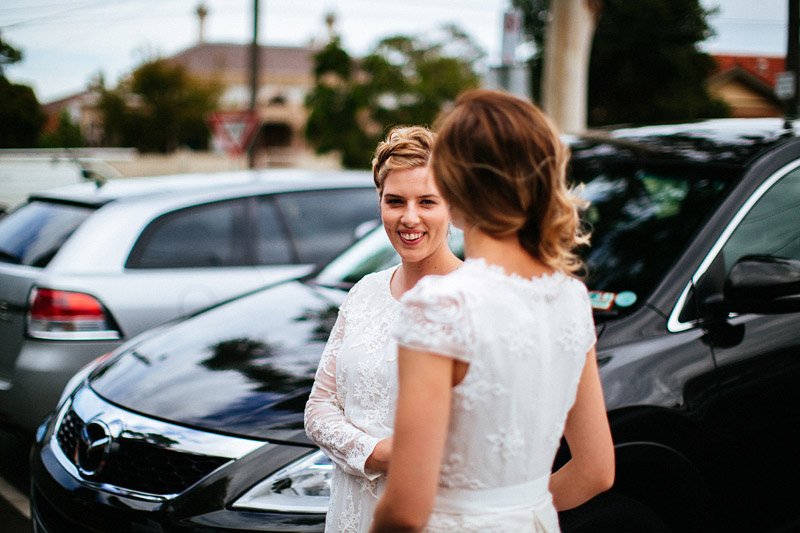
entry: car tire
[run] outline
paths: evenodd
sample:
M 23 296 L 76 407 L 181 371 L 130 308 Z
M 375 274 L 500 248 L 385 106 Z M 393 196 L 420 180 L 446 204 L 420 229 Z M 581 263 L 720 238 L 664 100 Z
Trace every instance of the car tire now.
M 573 510 L 563 512 L 559 514 L 560 525 L 563 533 L 670 533 L 669 529 L 655 511 L 646 505 L 634 499 L 612 492 L 607 492 L 596 497 L 585 504 Z

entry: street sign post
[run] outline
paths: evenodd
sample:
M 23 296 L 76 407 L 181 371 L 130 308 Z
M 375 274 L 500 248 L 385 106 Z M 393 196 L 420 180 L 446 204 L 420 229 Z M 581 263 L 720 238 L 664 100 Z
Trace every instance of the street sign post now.
M 252 111 L 219 111 L 211 114 L 208 119 L 215 141 L 225 149 L 226 153 L 232 156 L 239 156 L 246 152 L 257 134 L 261 123 L 257 113 Z
M 777 73 L 776 80 L 775 93 L 778 98 L 783 101 L 787 101 L 795 96 L 795 76 L 793 72 L 789 71 Z

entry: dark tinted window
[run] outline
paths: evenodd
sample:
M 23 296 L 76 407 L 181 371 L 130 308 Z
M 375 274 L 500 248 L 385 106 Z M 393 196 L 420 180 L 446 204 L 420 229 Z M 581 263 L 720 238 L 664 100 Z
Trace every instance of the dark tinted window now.
M 776 183 L 758 200 L 731 235 L 723 250 L 726 273 L 742 256 L 751 254 L 768 255 L 800 260 L 800 170 L 795 170 L 782 178 Z
M 583 195 L 592 203 L 583 216 L 592 231 L 591 246 L 582 252 L 588 268 L 587 285 L 592 292 L 595 308 L 603 308 L 603 302 L 609 302 L 607 310 L 622 313 L 632 310 L 647 297 L 733 183 L 736 172 L 726 168 L 715 168 L 711 165 L 683 164 L 649 164 L 645 162 L 620 160 L 603 162 L 601 158 L 574 162 L 572 166 L 572 182 L 585 184 Z
M 379 217 L 377 194 L 374 189 L 356 189 L 302 192 L 280 195 L 276 200 L 293 239 L 300 262 L 322 264 L 328 261 L 354 242 L 354 230 L 359 224 Z
M 291 264 L 295 262 L 292 256 L 291 246 L 287 237 L 284 226 L 278 215 L 272 198 L 262 198 L 257 200 L 255 211 L 255 248 L 256 260 L 258 264 Z
M 68 238 L 92 212 L 91 208 L 66 204 L 35 201 L 24 205 L 0 219 L 0 261 L 30 266 L 43 267 L 47 265 Z
M 130 268 L 177 268 L 238 266 L 247 264 L 245 249 L 246 236 L 244 230 L 245 203 L 241 200 L 236 200 L 204 205 L 170 213 L 159 218 L 146 229 L 137 243 L 126 266 Z

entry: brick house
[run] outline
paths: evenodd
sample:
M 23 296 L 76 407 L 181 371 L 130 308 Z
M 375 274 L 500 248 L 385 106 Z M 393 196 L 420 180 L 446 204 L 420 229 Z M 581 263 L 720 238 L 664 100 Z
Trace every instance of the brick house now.
M 730 107 L 732 117 L 779 117 L 784 115 L 784 107 L 775 92 L 777 74 L 785 70 L 785 57 L 780 56 L 718 54 L 711 54 L 717 65 L 717 71 L 706 81 L 710 93 L 726 102 Z

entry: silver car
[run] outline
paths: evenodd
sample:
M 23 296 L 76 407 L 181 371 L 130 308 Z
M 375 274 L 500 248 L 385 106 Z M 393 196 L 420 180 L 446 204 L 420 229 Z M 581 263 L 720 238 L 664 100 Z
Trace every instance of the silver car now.
M 377 198 L 368 172 L 310 171 L 288 169 L 116 180 L 99 187 L 89 183 L 64 187 L 31 196 L 28 202 L 0 218 L 0 420 L 31 432 L 54 406 L 68 378 L 91 360 L 115 348 L 126 339 L 152 327 L 269 284 L 306 275 L 352 243 L 356 235 L 378 217 Z

